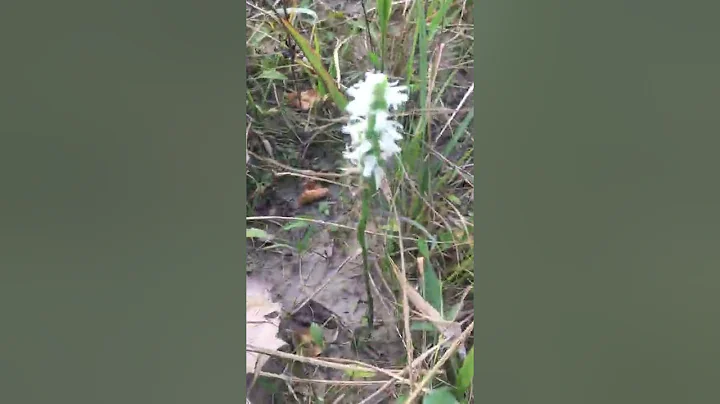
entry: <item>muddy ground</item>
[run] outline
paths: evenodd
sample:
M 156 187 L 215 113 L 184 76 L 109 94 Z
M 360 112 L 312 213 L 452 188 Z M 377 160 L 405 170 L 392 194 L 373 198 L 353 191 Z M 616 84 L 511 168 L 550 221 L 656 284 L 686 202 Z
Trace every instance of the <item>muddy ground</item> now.
M 406 354 L 397 329 L 396 312 L 391 293 L 375 267 L 373 271 L 375 325 L 369 340 L 365 334 L 367 300 L 360 249 L 353 231 L 322 224 L 311 224 L 305 227 L 287 230 L 281 228 L 288 221 L 282 221 L 268 227 L 267 232 L 277 235 L 276 244 L 296 245 L 303 243 L 303 251 L 292 248 L 273 248 L 273 243 L 248 242 L 247 277 L 261 281 L 266 285 L 274 299 L 282 305 L 280 335 L 288 344 L 288 352 L 297 347 L 297 334 L 305 333 L 312 322 L 323 327 L 326 344 L 319 356 L 353 359 L 385 368 L 400 367 Z M 329 184 L 330 194 L 326 199 L 298 208 L 298 196 L 303 192 L 303 179 L 284 177 L 273 182 L 264 195 L 264 202 L 255 207 L 254 215 L 314 218 L 324 222 L 352 226 L 356 225 L 353 206 L 357 205 L 348 188 Z M 303 397 L 327 397 L 331 402 L 344 394 L 343 402 L 357 402 L 374 391 L 378 386 L 362 389 L 332 388 L 304 383 L 292 385 L 295 395 L 304 403 Z M 264 370 L 303 378 L 333 380 L 348 380 L 350 375 L 337 371 L 302 365 L 291 370 L 286 361 L 270 360 Z M 279 403 L 291 394 L 282 380 L 273 386 L 281 393 L 268 394 L 272 389 L 257 383 L 253 390 L 252 404 Z M 328 159 L 332 160 L 338 156 L 328 153 Z M 260 223 L 248 224 L 259 227 Z M 331 164 L 320 161 L 321 165 Z
M 275 300 L 282 304 L 280 335 L 288 344 L 288 352 L 297 347 L 298 334 L 306 333 L 311 322 L 322 326 L 326 344 L 318 356 L 353 359 L 385 368 L 400 367 L 404 360 L 405 352 L 397 329 L 396 310 L 389 289 L 376 269 L 373 274 L 375 310 L 375 327 L 368 341 L 363 333 L 366 320 L 367 303 L 362 261 L 354 232 L 321 224 L 312 224 L 306 227 L 285 231 L 279 225 L 268 228 L 269 233 L 278 235 L 283 244 L 293 245 L 302 242 L 306 244 L 302 252 L 284 248 L 269 248 L 273 244 L 248 243 L 248 277 L 265 283 Z M 268 192 L 266 205 L 258 207 L 256 215 L 274 214 L 289 217 L 303 216 L 331 223 L 353 225 L 352 210 L 347 205 L 353 205 L 347 188 L 332 185 L 330 196 L 322 201 L 297 209 L 297 198 L 302 192 L 303 182 L 300 178 L 280 181 Z M 344 394 L 341 402 L 358 402 L 378 387 L 343 389 L 305 383 L 293 385 L 294 394 L 304 403 L 303 397 L 326 397 L 331 402 Z M 333 380 L 348 380 L 350 375 L 313 366 L 298 366 L 291 370 L 286 361 L 272 360 L 266 365 L 265 370 L 303 378 Z M 257 384 L 253 389 L 253 404 L 275 403 L 284 402 L 285 397 L 292 396 L 284 382 L 280 381 L 270 390 L 267 385 Z M 277 388 L 278 394 L 268 394 Z M 317 208 L 322 202 L 324 209 Z

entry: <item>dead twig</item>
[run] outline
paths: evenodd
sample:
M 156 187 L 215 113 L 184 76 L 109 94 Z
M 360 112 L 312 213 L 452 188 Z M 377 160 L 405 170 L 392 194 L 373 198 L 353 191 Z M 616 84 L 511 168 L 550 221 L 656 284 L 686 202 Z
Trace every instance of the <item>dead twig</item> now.
M 422 392 L 424 387 L 430 382 L 443 366 L 465 341 L 469 337 L 473 330 L 474 326 L 474 320 L 459 337 L 456 339 L 445 353 L 435 365 L 428 371 L 424 377 L 411 393 L 406 401 L 407 404 L 412 404 Z
M 443 346 L 443 344 L 438 344 L 433 347 L 425 352 L 414 360 L 411 364 L 407 365 L 399 375 L 403 377 L 412 369 L 419 367 L 423 362 L 426 359 L 433 354 Z M 371 402 L 380 395 L 384 391 L 391 386 L 396 383 L 392 380 L 390 380 L 385 382 L 377 391 L 369 396 L 358 404 L 367 404 Z
M 368 386 L 382 384 L 388 382 L 384 380 L 374 380 L 352 381 L 336 380 L 314 379 L 307 379 L 261 371 L 259 371 L 259 375 L 261 376 L 278 379 L 282 380 L 289 383 L 300 383 L 323 384 L 342 386 Z M 394 379 L 390 379 L 391 384 L 397 381 Z
M 395 372 L 388 370 L 365 364 L 361 364 L 352 365 L 334 362 L 313 358 L 306 357 L 289 353 L 268 349 L 246 344 L 246 350 L 252 352 L 258 353 L 312 365 L 346 371 L 357 372 L 381 373 L 397 380 L 398 382 L 409 385 L 410 381 L 401 377 Z

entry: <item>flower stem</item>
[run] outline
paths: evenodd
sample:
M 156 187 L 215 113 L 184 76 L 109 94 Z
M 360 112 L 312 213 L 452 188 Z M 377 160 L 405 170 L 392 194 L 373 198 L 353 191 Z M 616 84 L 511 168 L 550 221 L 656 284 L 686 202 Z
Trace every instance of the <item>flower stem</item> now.
M 374 321 L 374 306 L 371 290 L 369 257 L 365 232 L 368 218 L 369 216 L 372 193 L 369 182 L 365 182 L 363 186 L 362 203 L 361 215 L 359 221 L 357 231 L 357 238 L 361 248 L 366 289 L 367 299 L 367 311 L 366 315 L 368 328 L 368 337 L 372 333 Z

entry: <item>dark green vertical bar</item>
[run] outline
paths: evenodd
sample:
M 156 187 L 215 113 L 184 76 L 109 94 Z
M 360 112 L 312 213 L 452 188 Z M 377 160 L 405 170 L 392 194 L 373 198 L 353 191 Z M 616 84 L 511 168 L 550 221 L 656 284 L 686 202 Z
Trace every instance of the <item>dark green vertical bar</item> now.
M 244 217 L 243 140 L 244 129 L 243 80 L 244 5 L 240 3 L 67 1 L 25 2 L 11 0 L 0 5 L 0 363 L 0 403 L 218 403 L 242 401 L 242 255 Z
M 477 329 L 477 402 L 510 403 L 703 403 L 720 401 L 720 362 L 718 310 L 720 306 L 720 191 L 717 186 L 720 118 L 717 107 L 720 94 L 717 7 L 713 2 L 594 2 L 483 1 L 476 5 L 477 115 L 478 240 Z
M 244 53 L 240 49 L 246 50 L 245 41 L 247 36 L 246 29 L 246 17 L 247 11 L 246 6 L 242 5 L 240 12 L 241 17 L 238 23 L 242 29 L 242 37 L 243 42 L 242 46 L 239 50 L 241 71 L 239 73 L 240 80 L 239 95 L 245 102 L 240 103 L 239 114 L 242 124 L 243 131 L 237 135 L 242 139 L 243 149 L 239 155 L 243 155 L 239 162 L 242 167 L 242 177 L 239 182 L 240 188 L 240 199 L 242 203 L 239 206 L 242 212 L 242 219 L 239 228 L 240 234 L 245 234 L 246 230 L 247 202 L 247 179 L 245 175 L 247 172 L 247 124 L 248 126 L 246 111 L 247 103 L 247 73 L 246 68 L 247 60 Z M 238 246 L 238 255 L 240 259 L 240 266 L 238 269 L 242 274 L 240 277 L 237 289 L 238 296 L 245 292 L 246 288 L 247 244 L 245 238 Z M 241 325 L 239 343 L 246 340 L 246 302 L 243 300 L 242 308 L 238 314 L 237 321 Z M 245 349 L 243 346 L 241 358 L 239 365 L 241 369 L 246 369 L 246 360 Z M 243 396 L 247 397 L 247 392 L 241 380 L 239 385 L 243 393 Z

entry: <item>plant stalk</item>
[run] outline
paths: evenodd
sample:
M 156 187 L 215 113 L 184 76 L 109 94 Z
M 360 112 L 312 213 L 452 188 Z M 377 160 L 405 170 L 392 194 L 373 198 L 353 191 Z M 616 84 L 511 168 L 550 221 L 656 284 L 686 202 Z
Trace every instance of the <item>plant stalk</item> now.
M 369 257 L 365 232 L 370 211 L 370 206 L 372 195 L 369 182 L 365 182 L 363 186 L 361 214 L 358 225 L 357 238 L 361 248 L 362 254 L 364 278 L 365 282 L 367 298 L 367 311 L 366 315 L 368 326 L 368 336 L 370 336 L 372 332 L 374 323 L 374 304 L 371 289 L 370 268 Z

